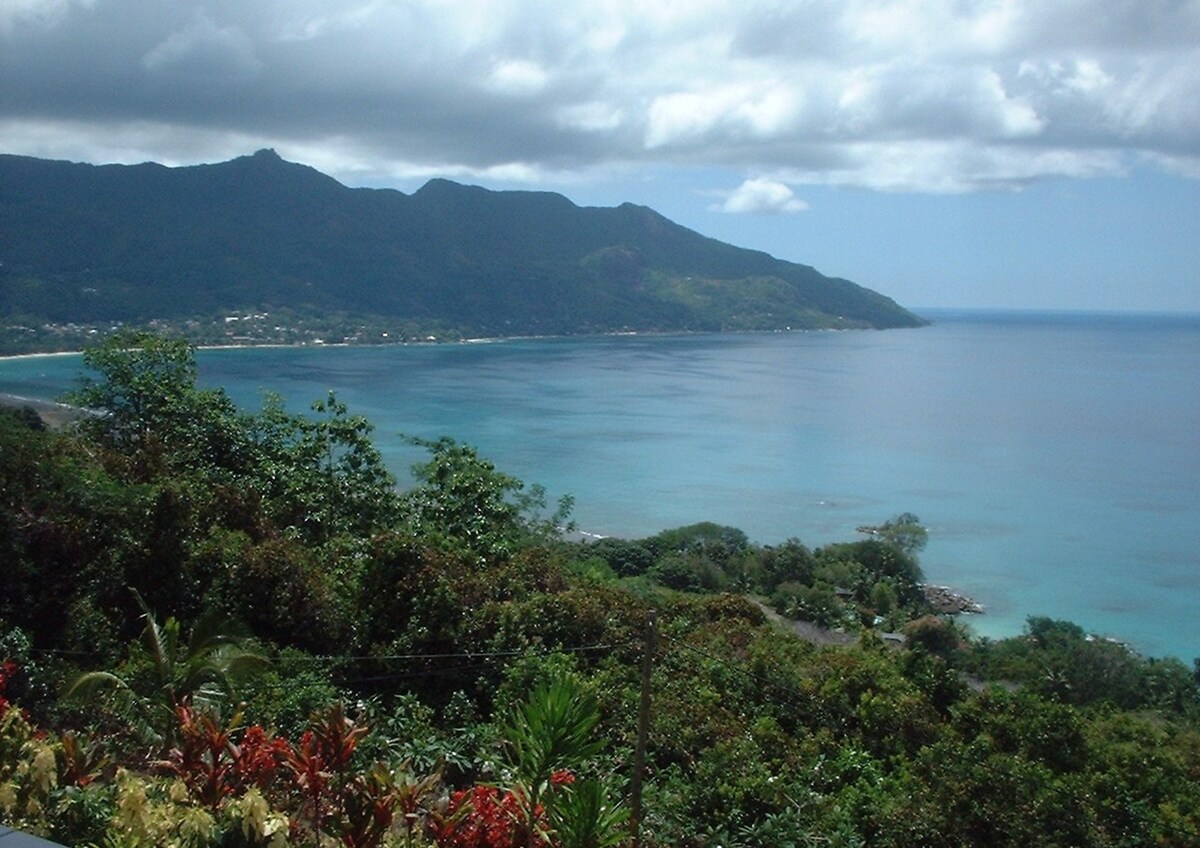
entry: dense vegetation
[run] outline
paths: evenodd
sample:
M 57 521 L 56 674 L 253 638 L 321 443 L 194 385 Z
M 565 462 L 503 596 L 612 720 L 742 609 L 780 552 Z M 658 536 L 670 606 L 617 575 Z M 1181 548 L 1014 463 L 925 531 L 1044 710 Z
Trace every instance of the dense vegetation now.
M 1200 690 L 1195 670 L 1174 659 L 1149 660 L 1064 622 L 1033 618 L 1022 639 L 975 641 L 956 622 L 933 614 L 920 589 L 921 523 L 907 513 L 884 522 L 863 540 L 810 549 L 798 541 L 762 547 L 735 529 L 702 522 L 639 540 L 566 541 L 569 501 L 548 514 L 543 496 L 451 439 L 432 441 L 408 491 L 399 491 L 371 442 L 371 426 L 330 396 L 299 417 L 271 401 L 257 413 L 237 409 L 222 392 L 197 388 L 191 349 L 181 341 L 126 335 L 85 354 L 94 376 L 80 385 L 75 401 L 102 412 L 56 432 L 22 410 L 0 413 L 0 821 L 74 845 L 603 846 L 626 839 L 648 617 L 656 615 L 641 841 L 648 846 L 1188 846 L 1200 844 Z M 790 633 L 795 617 L 808 622 L 807 639 Z
M 0 345 L 1 352 L 54 341 L 54 336 L 116 323 L 168 322 L 207 337 L 227 317 L 268 313 L 271 321 L 250 335 L 301 333 L 331 314 L 348 315 L 352 336 L 362 332 L 376 342 L 417 335 L 466 336 L 556 335 L 620 331 L 765 330 L 791 328 L 919 326 L 923 322 L 885 296 L 803 266 L 705 238 L 643 207 L 579 208 L 560 195 L 541 192 L 494 192 L 435 179 L 411 196 L 388 190 L 350 189 L 308 167 L 284 162 L 270 150 L 216 165 L 169 169 L 158 165 L 95 166 L 0 155 Z M 240 324 L 223 327 L 231 337 L 247 336 Z

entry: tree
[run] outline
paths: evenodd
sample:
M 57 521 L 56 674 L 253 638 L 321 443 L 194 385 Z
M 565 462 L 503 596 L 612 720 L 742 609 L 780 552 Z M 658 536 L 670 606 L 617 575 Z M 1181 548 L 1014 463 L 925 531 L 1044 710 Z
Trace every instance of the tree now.
M 262 412 L 250 420 L 255 456 L 253 483 L 263 498 L 267 510 L 281 527 L 292 528 L 304 539 L 321 543 L 340 532 L 367 534 L 393 525 L 400 510 L 394 479 L 371 440 L 372 426 L 364 416 L 350 414 L 347 406 L 331 391 L 325 399 L 312 403 L 313 418 L 286 413 L 279 397 L 269 397 Z
M 505 742 L 503 757 L 511 775 L 512 790 L 519 802 L 523 821 L 522 834 L 528 847 L 545 842 L 535 832 L 543 803 L 549 806 L 551 819 L 559 820 L 577 845 L 612 844 L 611 837 L 623 820 L 622 816 L 613 814 L 601 784 L 590 781 L 576 800 L 567 803 L 576 776 L 570 771 L 584 765 L 603 749 L 603 739 L 597 734 L 600 712 L 594 697 L 569 677 L 561 676 L 534 689 L 525 701 L 514 708 L 502 724 L 501 735 Z
M 451 548 L 473 556 L 480 564 L 493 559 L 507 559 L 522 545 L 556 535 L 564 526 L 568 527 L 573 500 L 568 495 L 560 499 L 557 510 L 548 518 L 540 517 L 545 505 L 545 489 L 535 485 L 528 488 L 519 479 L 498 471 L 492 463 L 479 457 L 475 449 L 443 436 L 437 442 L 414 438 L 409 441 L 430 450 L 430 460 L 413 466 L 413 474 L 419 484 L 406 496 L 406 507 L 416 535 L 439 541 Z
M 919 517 L 910 512 L 904 512 L 887 520 L 881 525 L 859 528 L 859 531 L 894 545 L 911 557 L 924 548 L 928 540 L 928 531 L 921 523 Z
M 67 397 L 71 402 L 99 413 L 80 420 L 80 427 L 133 460 L 137 475 L 152 478 L 168 470 L 239 471 L 250 454 L 244 420 L 223 390 L 199 389 L 196 385 L 197 373 L 194 350 L 187 342 L 146 332 L 123 330 L 83 353 L 84 365 L 99 375 L 82 377 L 79 387 Z
M 63 698 L 87 698 L 110 687 L 121 694 L 122 701 L 140 712 L 153 731 L 169 746 L 175 738 L 177 709 L 190 703 L 216 710 L 223 700 L 232 698 L 237 683 L 267 664 L 265 657 L 250 650 L 246 639 L 233 633 L 211 614 L 196 621 L 185 643 L 182 634 L 182 626 L 176 618 L 168 617 L 161 625 L 138 593 L 133 591 L 146 622 L 140 643 L 148 656 L 153 670 L 153 684 L 145 689 L 135 681 L 107 671 L 87 672 L 76 677 L 64 692 Z

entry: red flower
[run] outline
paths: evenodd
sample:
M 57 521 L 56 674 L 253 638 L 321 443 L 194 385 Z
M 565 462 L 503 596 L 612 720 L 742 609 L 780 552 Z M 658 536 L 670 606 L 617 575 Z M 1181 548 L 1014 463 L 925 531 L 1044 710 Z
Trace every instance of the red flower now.
M 291 749 L 286 739 L 279 737 L 269 737 L 261 726 L 255 725 L 246 729 L 239 745 L 234 748 L 234 765 L 235 784 L 241 789 L 254 785 L 264 790 L 275 775 L 280 765 L 288 759 Z
M 573 784 L 577 777 L 569 770 L 564 769 L 556 771 L 551 774 L 550 780 L 551 786 L 560 786 Z
M 452 794 L 448 811 L 432 823 L 433 838 L 438 848 L 515 848 L 528 844 L 524 832 L 521 799 L 512 791 L 504 792 L 493 786 L 478 785 L 469 789 L 460 790 Z M 539 826 L 543 825 L 541 813 L 540 807 L 538 811 Z
M 18 667 L 16 663 L 10 660 L 7 660 L 0 664 L 0 717 L 6 714 L 12 704 L 4 697 L 8 681 L 16 674 Z

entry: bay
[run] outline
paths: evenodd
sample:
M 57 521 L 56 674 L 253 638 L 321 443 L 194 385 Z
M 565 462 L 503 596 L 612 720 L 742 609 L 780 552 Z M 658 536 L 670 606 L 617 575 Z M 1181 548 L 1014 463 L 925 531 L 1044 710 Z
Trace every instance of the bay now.
M 1200 560 L 1195 541 L 1200 519 L 1200 316 L 925 311 L 935 324 L 918 330 L 544 339 L 439 346 L 211 350 L 198 353 L 202 383 L 223 386 L 241 405 L 257 407 L 265 390 L 279 393 L 298 411 L 330 391 L 376 423 L 376 442 L 400 477 L 420 455 L 399 434 L 433 438 L 445 434 L 474 445 L 502 470 L 576 499 L 575 519 L 588 532 L 636 537 L 703 519 L 736 526 L 764 544 L 796 536 L 810 546 L 856 538 L 855 529 L 907 510 L 917 513 L 932 532 L 921 562 L 929 580 L 963 589 L 989 609 L 969 622 L 982 636 L 1014 636 L 1033 613 L 1074 620 L 1091 631 L 1128 641 L 1144 653 L 1192 658 L 1200 654 Z M 33 397 L 56 396 L 68 386 L 80 363 L 75 357 L 0 361 L 0 391 Z

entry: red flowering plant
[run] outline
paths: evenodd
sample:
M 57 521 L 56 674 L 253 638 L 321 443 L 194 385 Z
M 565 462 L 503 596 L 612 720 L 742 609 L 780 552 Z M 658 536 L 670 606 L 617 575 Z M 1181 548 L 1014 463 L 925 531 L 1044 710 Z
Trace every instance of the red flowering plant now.
M 332 817 L 338 837 L 346 848 L 376 848 L 381 845 L 393 822 L 399 797 L 393 776 L 383 764 L 378 763 L 364 774 L 355 776 L 340 789 L 338 806 Z
M 345 716 L 344 707 L 338 703 L 324 714 L 314 717 L 313 725 L 302 736 L 299 742 L 289 754 L 286 763 L 291 772 L 295 786 L 303 795 L 313 829 L 319 833 L 331 803 L 327 790 L 345 771 L 361 738 L 367 733 L 367 727 L 356 724 Z
M 307 813 L 308 826 L 313 834 L 326 833 L 328 826 L 346 848 L 373 848 L 381 843 L 392 824 L 400 795 L 393 776 L 378 764 L 364 774 L 351 774 L 350 764 L 359 743 L 368 731 L 367 727 L 348 718 L 341 703 L 314 718 L 312 724 L 286 758 L 286 765 L 303 800 L 302 812 Z
M 5 660 L 0 666 L 0 718 L 7 712 L 11 706 L 10 701 L 5 697 L 9 680 L 16 674 L 18 667 L 16 663 L 11 660 Z
M 565 769 L 560 769 L 552 773 L 550 777 L 550 784 L 555 787 L 562 786 L 568 786 L 574 784 L 576 777 L 572 771 Z
M 270 736 L 260 725 L 253 725 L 244 731 L 240 743 L 233 750 L 233 772 L 235 785 L 239 790 L 255 786 L 263 790 L 267 789 L 292 752 L 291 745 L 285 738 Z
M 438 848 L 556 848 L 562 844 L 555 822 L 564 820 L 555 810 L 560 807 L 568 810 L 576 779 L 574 768 L 581 766 L 599 753 L 603 742 L 596 735 L 600 712 L 594 698 L 573 678 L 563 677 L 533 689 L 525 701 L 515 706 L 501 721 L 503 775 L 506 788 L 480 785 L 454 793 L 444 814 L 430 816 L 431 833 Z
M 412 772 L 410 764 L 406 763 L 392 774 L 397 802 L 396 811 L 403 825 L 406 846 L 412 846 L 415 833 L 419 833 L 425 822 L 429 820 L 431 810 L 436 803 L 435 798 L 441 791 L 443 777 L 437 772 L 420 776 Z
M 478 785 L 453 792 L 446 813 L 431 815 L 430 828 L 437 848 L 523 848 L 528 845 L 549 845 L 544 810 L 539 807 L 535 812 L 532 832 L 527 828 L 524 800 L 514 791 L 503 791 L 495 786 Z
M 175 708 L 179 724 L 178 743 L 158 765 L 183 780 L 194 797 L 213 811 L 218 810 L 226 798 L 242 794 L 253 785 L 264 790 L 291 753 L 291 747 L 285 739 L 269 736 L 260 726 L 253 726 L 242 732 L 240 744 L 234 744 L 232 729 L 221 724 L 212 713 L 183 704 Z

